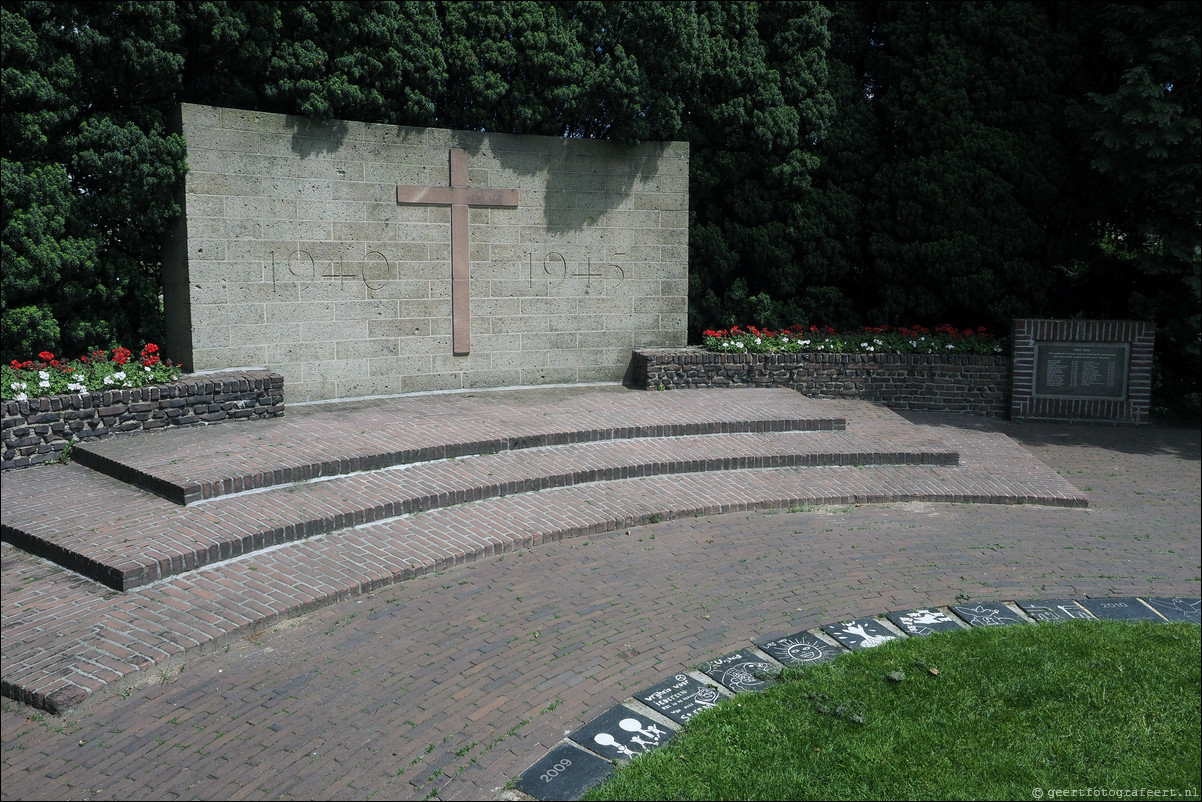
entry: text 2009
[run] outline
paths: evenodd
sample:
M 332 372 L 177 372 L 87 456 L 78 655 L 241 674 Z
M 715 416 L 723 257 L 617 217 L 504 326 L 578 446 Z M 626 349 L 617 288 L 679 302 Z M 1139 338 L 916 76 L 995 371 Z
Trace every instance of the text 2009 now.
M 558 762 L 546 772 L 539 776 L 545 782 L 550 782 L 569 766 L 571 765 L 571 760 L 565 758 Z

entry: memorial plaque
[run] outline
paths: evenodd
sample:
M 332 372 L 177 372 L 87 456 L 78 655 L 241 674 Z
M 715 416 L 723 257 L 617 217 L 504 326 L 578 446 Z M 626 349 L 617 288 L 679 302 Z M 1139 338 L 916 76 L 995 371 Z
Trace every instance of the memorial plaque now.
M 899 637 L 876 619 L 868 618 L 862 618 L 843 623 L 823 625 L 821 629 L 848 648 L 854 650 L 873 647 Z
M 1086 400 L 1091 399 L 1121 400 L 1126 398 L 1130 345 L 1126 343 L 1105 344 L 1060 342 L 1049 343 L 1037 342 L 1035 346 L 1036 377 L 1034 393 L 1036 397 Z
M 886 617 L 908 635 L 913 636 L 923 636 L 931 634 L 936 631 L 956 631 L 964 629 L 960 623 L 945 613 L 936 609 L 921 608 L 914 610 L 887 613 Z
M 1024 619 L 1008 607 L 1000 603 L 983 603 L 971 605 L 951 605 L 950 609 L 972 626 L 978 627 L 991 626 L 1002 626 L 1020 623 L 1025 623 Z
M 757 643 L 758 647 L 785 666 L 794 667 L 813 665 L 828 661 L 846 651 L 840 647 L 832 645 L 809 632 L 804 632 L 763 642 Z
M 614 765 L 571 744 L 561 744 L 521 775 L 515 785 L 519 790 L 539 800 L 576 800 L 614 771 Z
M 1062 621 L 1076 619 L 1092 619 L 1091 615 L 1073 600 L 1060 599 L 1056 600 L 1020 601 L 1016 603 L 1024 612 L 1034 620 L 1043 622 Z
M 1202 600 L 1196 599 L 1174 598 L 1152 598 L 1145 600 L 1166 618 L 1171 621 L 1185 621 L 1195 623 L 1200 623 L 1200 607 L 1202 607 Z
M 1136 598 L 1104 598 L 1100 599 L 1085 599 L 1078 602 L 1099 619 L 1136 621 L 1137 620 L 1150 620 L 1159 621 L 1163 620 L 1159 615 Z
M 674 721 L 683 724 L 700 711 L 714 707 L 726 697 L 716 685 L 703 684 L 687 674 L 679 674 L 674 677 L 658 684 L 636 695 L 636 698 Z
M 607 758 L 626 761 L 665 744 L 675 735 L 675 731 L 660 724 L 622 705 L 617 705 L 569 735 L 569 739 Z
M 700 670 L 733 692 L 756 691 L 766 688 L 774 681 L 779 672 L 779 668 L 747 650 L 741 650 L 732 654 L 709 661 L 699 666 Z

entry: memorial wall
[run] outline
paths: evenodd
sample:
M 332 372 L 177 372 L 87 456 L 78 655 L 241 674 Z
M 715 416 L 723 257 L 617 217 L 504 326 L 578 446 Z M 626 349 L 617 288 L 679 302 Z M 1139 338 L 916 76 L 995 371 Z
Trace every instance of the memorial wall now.
M 688 144 L 680 142 L 627 145 L 600 141 L 479 133 L 341 121 L 319 124 L 297 117 L 184 104 L 177 122 L 189 145 L 182 218 L 164 253 L 164 294 L 168 353 L 190 371 L 263 367 L 284 375 L 290 402 L 473 388 L 623 381 L 634 348 L 683 346 L 687 340 Z

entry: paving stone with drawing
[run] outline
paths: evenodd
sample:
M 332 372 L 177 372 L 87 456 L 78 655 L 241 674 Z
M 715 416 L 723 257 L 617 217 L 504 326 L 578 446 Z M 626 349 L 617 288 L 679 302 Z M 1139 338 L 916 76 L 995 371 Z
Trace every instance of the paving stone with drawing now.
M 682 673 L 655 685 L 636 695 L 637 699 L 672 720 L 682 724 L 701 711 L 714 707 L 723 699 L 728 697 L 716 684 L 704 684 L 691 676 Z
M 779 667 L 765 661 L 762 657 L 744 649 L 699 665 L 699 670 L 719 682 L 724 686 L 734 692 L 752 691 L 761 690 L 771 685 L 779 671 Z
M 845 652 L 842 647 L 831 644 L 809 632 L 805 631 L 792 635 L 756 643 L 763 651 L 786 667 L 796 667 L 814 665 L 828 661 Z
M 1016 612 L 1004 604 L 999 602 L 951 605 L 949 609 L 972 626 L 980 627 L 987 626 L 1001 626 L 1021 623 L 1025 623 L 1024 619 Z
M 627 761 L 643 753 L 663 745 L 673 738 L 677 732 L 623 705 L 616 705 L 569 735 L 569 739 L 604 757 L 621 761 Z
M 1030 617 L 1035 620 L 1048 622 L 1078 619 L 1088 619 L 1092 617 L 1088 612 L 1074 601 L 1067 599 L 1056 599 L 1054 600 L 1025 600 L 1016 602 L 1021 609 Z
M 1202 615 L 1199 610 L 1202 606 L 1202 600 L 1198 599 L 1174 598 L 1149 598 L 1144 600 L 1155 608 L 1158 612 L 1170 621 L 1184 621 L 1196 623 L 1202 622 Z
M 898 636 L 875 618 L 861 618 L 846 622 L 823 625 L 821 629 L 847 647 L 854 650 L 873 647 L 897 638 Z
M 909 636 L 925 636 L 937 631 L 958 631 L 964 628 L 957 620 L 937 609 L 921 608 L 914 610 L 893 612 L 886 614 L 886 618 Z

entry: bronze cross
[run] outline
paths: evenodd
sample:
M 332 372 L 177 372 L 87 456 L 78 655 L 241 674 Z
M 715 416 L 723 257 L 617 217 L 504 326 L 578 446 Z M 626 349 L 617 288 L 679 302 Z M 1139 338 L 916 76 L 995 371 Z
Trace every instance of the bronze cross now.
M 452 147 L 449 152 L 450 168 L 450 187 L 397 186 L 397 204 L 410 204 L 449 205 L 451 209 L 452 321 L 453 355 L 467 355 L 470 351 L 470 304 L 469 207 L 518 208 L 518 189 L 472 188 L 468 186 L 467 150 Z

